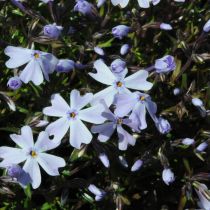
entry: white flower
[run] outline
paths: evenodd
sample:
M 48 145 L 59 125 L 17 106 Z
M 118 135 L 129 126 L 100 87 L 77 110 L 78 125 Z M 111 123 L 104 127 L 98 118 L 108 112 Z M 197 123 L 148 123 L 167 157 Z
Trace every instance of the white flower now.
M 195 143 L 195 140 L 190 138 L 186 138 L 182 140 L 182 144 L 190 146 L 188 145 L 191 145 Z
M 52 176 L 56 176 L 60 174 L 59 173 L 58 168 L 66 166 L 64 159 L 50 154 L 46 154 L 45 152 L 52 149 L 56 148 L 59 144 L 52 142 L 49 138 L 47 132 L 41 131 L 35 144 L 34 142 L 32 131 L 29 126 L 25 126 L 21 128 L 21 135 L 14 134 L 10 135 L 11 139 L 21 148 L 15 148 L 4 146 L 0 147 L 0 156 L 4 160 L 0 163 L 0 167 L 4 167 L 6 168 L 12 164 L 18 164 L 25 161 L 23 168 L 23 170 L 29 174 L 32 181 L 32 187 L 35 189 L 39 187 L 41 183 L 41 176 L 39 164 L 46 172 L 46 173 Z
M 174 182 L 175 179 L 174 174 L 171 170 L 172 169 L 166 168 L 165 168 L 162 173 L 162 178 L 166 185 L 168 185 L 173 182 Z
M 150 3 L 154 4 L 152 5 L 156 5 L 161 1 L 159 0 L 137 0 L 140 7 L 143 8 L 148 8 L 150 7 Z M 119 6 L 123 8 L 127 6 L 129 2 L 129 0 L 111 0 L 112 4 L 115 6 L 119 5 Z
M 103 61 L 99 59 L 99 60 L 95 61 L 94 66 L 97 71 L 96 75 L 93 73 L 89 73 L 90 76 L 99 82 L 109 86 L 103 90 L 95 94 L 92 102 L 91 103 L 92 105 L 97 104 L 102 98 L 105 102 L 109 106 L 113 103 L 115 95 L 118 93 L 130 93 L 129 89 L 128 88 L 136 90 L 145 90 L 143 91 L 149 90 L 152 88 L 153 84 L 147 81 L 146 80 L 148 76 L 148 72 L 144 70 L 140 70 L 137 72 L 125 78 L 125 77 L 128 72 L 127 67 L 124 71 L 124 72 L 119 75 L 113 73 L 110 69 Z
M 83 96 L 80 96 L 80 92 L 77 90 L 72 90 L 70 96 L 70 107 L 62 97 L 58 94 L 53 95 L 51 100 L 52 106 L 44 108 L 43 113 L 49 116 L 59 117 L 59 119 L 52 123 L 47 126 L 46 130 L 50 135 L 54 135 L 54 141 L 60 141 L 64 136 L 70 128 L 70 136 L 69 140 L 71 145 L 76 148 L 79 149 L 82 143 L 89 144 L 92 139 L 92 135 L 90 132 L 81 120 L 91 123 L 98 124 L 104 123 L 105 119 L 102 115 L 102 112 L 106 109 L 102 104 L 81 110 L 84 107 L 93 99 L 93 93 L 88 93 Z
M 39 51 L 20 47 L 7 46 L 4 52 L 7 56 L 11 57 L 10 58 L 6 63 L 7 68 L 17 68 L 23 65 L 27 64 L 23 70 L 20 74 L 19 78 L 25 83 L 27 83 L 31 80 L 35 85 L 39 85 L 43 82 L 44 78 L 44 76 L 47 81 L 49 81 L 49 74 L 53 73 L 58 62 L 58 59 L 54 56 L 52 54 Z

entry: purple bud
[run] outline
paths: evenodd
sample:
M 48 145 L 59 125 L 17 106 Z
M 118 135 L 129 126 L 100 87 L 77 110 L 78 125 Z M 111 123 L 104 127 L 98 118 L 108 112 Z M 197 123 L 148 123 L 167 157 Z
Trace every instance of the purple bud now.
M 198 98 L 193 98 L 192 100 L 192 104 L 197 107 L 202 107 L 203 106 L 203 102 Z
M 127 36 L 130 31 L 131 28 L 125 25 L 119 25 L 113 28 L 112 29 L 112 33 L 115 38 L 117 38 L 121 39 L 126 36 Z
M 169 55 L 167 55 L 162 58 L 156 60 L 155 63 L 155 68 L 157 73 L 164 73 L 172 71 L 176 68 L 176 64 L 174 60 L 174 57 Z
M 91 183 L 88 187 L 88 190 L 95 195 L 95 199 L 96 201 L 100 201 L 106 194 L 106 192 L 104 190 L 100 189 L 94 185 L 92 184 Z
M 97 46 L 95 47 L 94 48 L 95 53 L 97 53 L 99 55 L 104 56 L 105 54 L 103 49 Z
M 160 25 L 160 29 L 165 30 L 172 30 L 172 26 L 169 24 L 165 23 L 161 23 Z
M 108 168 L 110 167 L 110 163 L 108 158 L 106 154 L 105 153 L 101 153 L 99 156 L 99 158 L 105 167 Z
M 208 20 L 204 26 L 203 29 L 204 32 L 208 33 L 210 30 L 210 20 Z
M 174 182 L 175 179 L 174 174 L 171 170 L 172 169 L 166 168 L 165 168 L 162 173 L 162 178 L 166 185 L 168 185 L 173 182 Z
M 43 31 L 44 31 L 44 35 L 54 39 L 57 39 L 60 35 L 63 28 L 64 27 L 58 26 L 54 23 L 54 24 L 45 25 Z
M 202 152 L 208 147 L 208 143 L 207 142 L 203 142 L 197 146 L 196 149 L 197 152 Z
M 124 61 L 120 59 L 118 59 L 114 60 L 111 64 L 111 68 L 112 72 L 117 74 L 120 73 L 121 73 L 125 70 L 126 66 L 126 62 L 124 62 Z
M 97 7 L 100 8 L 106 1 L 107 0 L 98 0 Z
M 190 145 L 194 144 L 195 140 L 190 138 L 186 138 L 182 140 L 182 144 L 190 146 L 188 145 Z
M 74 7 L 74 11 L 76 11 L 82 13 L 84 15 L 90 16 L 94 16 L 93 10 L 94 6 L 90 3 L 84 0 L 77 0 L 77 2 L 75 6 Z
M 135 172 L 139 170 L 141 167 L 143 163 L 143 161 L 142 160 L 139 160 L 135 161 L 135 162 L 131 168 L 131 172 Z
M 19 89 L 22 85 L 22 83 L 19 77 L 15 76 L 15 77 L 10 78 L 7 84 L 8 87 L 14 90 Z
M 180 94 L 181 93 L 181 89 L 179 88 L 175 88 L 173 91 L 173 93 L 175 96 Z
M 169 122 L 167 122 L 169 121 L 161 117 L 159 117 L 156 122 L 156 124 L 155 122 L 156 126 L 160 133 L 165 134 L 169 133 L 171 131 L 171 127 Z
M 124 44 L 124 46 L 123 44 L 120 50 L 120 54 L 123 55 L 127 54 L 130 49 L 130 46 L 128 44 Z
M 75 62 L 73 60 L 65 59 L 60 59 L 57 65 L 55 70 L 58 72 L 63 72 L 67 73 L 74 69 L 75 65 Z

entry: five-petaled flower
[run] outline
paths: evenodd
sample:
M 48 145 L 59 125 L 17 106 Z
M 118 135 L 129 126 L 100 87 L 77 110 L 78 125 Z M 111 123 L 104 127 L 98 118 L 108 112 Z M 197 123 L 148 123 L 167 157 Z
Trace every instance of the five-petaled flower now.
M 0 147 L 0 158 L 3 158 L 3 160 L 0 164 L 0 167 L 7 168 L 13 164 L 18 164 L 25 161 L 23 168 L 24 171 L 30 175 L 32 186 L 35 189 L 39 187 L 41 183 L 41 176 L 39 164 L 50 176 L 55 176 L 59 175 L 58 168 L 66 166 L 64 159 L 60 157 L 53 155 L 45 153 L 45 152 L 53 149 L 59 146 L 59 144 L 54 142 L 50 140 L 48 134 L 44 131 L 40 132 L 36 143 L 34 143 L 32 131 L 29 126 L 25 126 L 21 128 L 21 135 L 14 134 L 10 135 L 11 139 L 21 148 L 16 148 L 4 146 Z
M 91 123 L 98 124 L 102 123 L 106 120 L 102 115 L 102 113 L 105 109 L 104 105 L 99 103 L 98 105 L 81 110 L 84 107 L 92 101 L 93 97 L 93 93 L 88 93 L 81 97 L 79 90 L 72 90 L 70 96 L 70 107 L 62 97 L 58 94 L 53 95 L 51 100 L 52 106 L 44 108 L 43 113 L 49 116 L 60 117 L 59 119 L 52 123 L 47 126 L 46 130 L 50 135 L 54 135 L 54 141 L 60 141 L 64 136 L 70 128 L 70 136 L 69 140 L 71 145 L 76 148 L 79 149 L 82 143 L 89 144 L 92 139 L 92 134 L 84 124 L 81 120 Z

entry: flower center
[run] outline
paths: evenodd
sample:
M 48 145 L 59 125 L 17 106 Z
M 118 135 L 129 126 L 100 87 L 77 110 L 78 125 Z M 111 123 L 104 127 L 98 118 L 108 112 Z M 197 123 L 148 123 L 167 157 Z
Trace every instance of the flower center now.
M 142 101 L 146 100 L 145 99 L 145 96 L 140 96 L 139 100 Z
M 30 154 L 34 159 L 37 155 L 37 153 L 36 152 L 32 150 L 30 153 Z
M 117 124 L 122 124 L 123 123 L 123 119 L 122 118 L 118 118 L 117 120 Z
M 37 53 L 34 53 L 34 57 L 37 59 L 41 56 Z
M 76 113 L 74 112 L 72 112 L 68 115 L 70 115 L 70 118 L 75 118 L 76 117 Z
M 122 87 L 123 83 L 119 81 L 119 82 L 116 83 L 117 87 Z

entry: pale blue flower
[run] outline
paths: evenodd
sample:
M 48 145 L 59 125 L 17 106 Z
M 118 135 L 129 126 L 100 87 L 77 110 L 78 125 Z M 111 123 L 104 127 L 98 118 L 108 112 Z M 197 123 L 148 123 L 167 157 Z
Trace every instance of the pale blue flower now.
M 39 0 L 45 3 L 53 2 L 55 0 Z
M 124 116 L 130 113 L 131 112 L 129 119 L 133 122 L 137 122 L 138 126 L 140 130 L 147 128 L 146 117 L 146 109 L 155 123 L 157 120 L 156 114 L 157 110 L 157 108 L 156 104 L 152 101 L 150 95 L 139 92 L 133 92 L 135 93 L 131 93 L 125 94 L 127 93 L 119 94 L 116 97 L 115 103 L 116 105 L 115 113 L 119 116 Z
M 129 0 L 111 0 L 112 4 L 115 6 L 119 5 L 119 6 L 123 8 L 127 6 L 129 2 Z
M 140 160 L 136 160 L 131 168 L 131 172 L 135 172 L 139 170 L 142 166 L 143 165 L 143 161 L 139 159 Z
M 18 47 L 8 46 L 4 51 L 6 55 L 10 57 L 10 58 L 6 63 L 7 68 L 11 68 L 14 69 L 26 64 L 27 64 L 23 70 L 20 74 L 19 78 L 25 83 L 27 83 L 31 80 L 35 85 L 39 85 L 43 82 L 44 78 L 49 81 L 49 74 L 53 73 L 58 62 L 58 59 L 54 56 L 52 54 L 34 50 Z
M 124 44 L 124 46 L 123 44 L 120 50 L 120 54 L 123 55 L 127 54 L 130 49 L 130 46 L 128 44 Z
M 203 31 L 207 33 L 210 31 L 210 18 L 205 24 L 203 28 Z
M 82 13 L 84 15 L 90 16 L 94 16 L 94 8 L 93 4 L 88 2 L 89 1 L 82 0 L 78 0 L 75 2 L 77 2 L 75 6 L 74 7 L 74 11 L 76 11 Z
M 152 5 L 156 5 L 161 1 L 159 0 L 137 0 L 140 7 L 143 8 L 148 8 L 150 7 L 150 3 L 154 4 Z M 111 1 L 114 6 L 118 5 L 123 8 L 127 6 L 129 2 L 129 0 L 111 0 Z
M 165 30 L 172 30 L 173 29 L 171 25 L 166 23 L 161 23 L 160 25 L 160 29 Z
M 104 50 L 101 48 L 97 46 L 95 47 L 94 48 L 95 53 L 97 53 L 99 55 L 104 56 L 105 54 Z
M 185 138 L 182 140 L 182 144 L 189 146 L 195 143 L 195 140 L 190 138 Z
M 58 168 L 65 166 L 65 162 L 63 158 L 57 157 L 57 156 L 45 153 L 45 152 L 53 149 L 59 146 L 59 144 L 54 142 L 49 139 L 47 132 L 43 131 L 39 134 L 37 141 L 34 143 L 32 131 L 29 126 L 25 126 L 21 128 L 21 135 L 14 134 L 10 135 L 11 139 L 21 148 L 15 148 L 4 146 L 0 147 L 0 157 L 4 160 L 0 163 L 0 167 L 4 167 L 6 168 L 14 164 L 18 164 L 25 161 L 23 168 L 24 171 L 29 174 L 32 181 L 32 187 L 35 189 L 39 187 L 41 183 L 41 176 L 39 164 L 46 172 L 46 173 L 52 176 L 56 176 L 59 175 Z
M 126 62 L 120 59 L 118 59 L 114 60 L 111 64 L 111 69 L 113 73 L 118 74 L 123 73 L 123 71 L 126 71 Z
M 82 121 L 82 120 L 91 123 L 98 124 L 103 123 L 106 119 L 102 116 L 102 112 L 106 109 L 103 105 L 99 103 L 98 105 L 84 109 L 81 109 L 92 101 L 93 97 L 93 93 L 88 93 L 81 97 L 79 90 L 72 90 L 70 94 L 70 105 L 68 105 L 66 101 L 58 94 L 54 94 L 51 99 L 52 106 L 43 109 L 43 113 L 48 116 L 59 117 L 59 119 L 52 123 L 47 126 L 46 130 L 50 135 L 54 135 L 54 141 L 60 141 L 68 131 L 70 127 L 69 141 L 72 146 L 78 149 L 80 149 L 82 143 L 89 144 L 93 138 L 91 133 Z
M 155 118 L 155 124 L 157 128 L 160 133 L 165 134 L 169 133 L 171 130 L 171 126 L 169 122 L 167 122 L 169 121 L 161 117 L 157 118 Z
M 104 153 L 100 153 L 99 156 L 99 158 L 105 167 L 108 168 L 110 167 L 110 162 L 107 155 Z
M 168 185 L 173 182 L 175 181 L 174 173 L 172 172 L 170 168 L 165 168 L 162 173 L 162 178 L 165 184 Z
M 88 190 L 95 195 L 95 200 L 97 201 L 101 201 L 99 200 L 103 199 L 106 194 L 106 192 L 104 190 L 100 189 L 94 185 L 92 184 L 91 183 L 88 187 Z
M 196 152 L 202 152 L 208 147 L 208 143 L 207 142 L 203 142 L 196 147 Z
M 148 76 L 148 72 L 144 70 L 140 70 L 133 74 L 125 78 L 126 75 L 128 71 L 125 69 L 122 74 L 114 74 L 106 64 L 101 60 L 98 60 L 94 62 L 94 67 L 97 71 L 97 73 L 89 73 L 90 76 L 99 82 L 109 86 L 103 90 L 95 94 L 93 100 L 90 104 L 97 104 L 101 99 L 105 100 L 106 104 L 109 106 L 113 103 L 115 95 L 118 93 L 130 93 L 129 89 L 128 88 L 136 90 L 145 90 L 143 91 L 149 90 L 152 88 L 153 84 L 147 81 L 146 80 Z
M 98 133 L 98 140 L 102 142 L 105 142 L 110 139 L 116 129 L 117 131 L 118 137 L 119 139 L 118 144 L 118 148 L 121 150 L 127 150 L 128 145 L 130 145 L 134 146 L 136 141 L 136 139 L 123 128 L 123 126 L 127 126 L 136 131 L 139 131 L 137 123 L 121 115 L 116 115 L 111 112 L 108 107 L 104 104 L 104 105 L 106 108 L 106 109 L 102 114 L 102 116 L 106 117 L 107 120 L 108 121 L 103 124 L 94 126 L 93 125 L 91 129 L 92 133 Z

